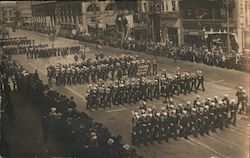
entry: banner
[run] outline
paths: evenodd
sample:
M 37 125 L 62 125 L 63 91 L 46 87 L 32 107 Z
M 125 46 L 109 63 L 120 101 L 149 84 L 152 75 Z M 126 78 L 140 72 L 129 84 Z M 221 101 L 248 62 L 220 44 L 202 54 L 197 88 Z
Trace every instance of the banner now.
M 146 75 L 148 70 L 149 65 L 141 65 L 143 66 L 139 66 L 137 72 L 138 77 L 140 75 Z

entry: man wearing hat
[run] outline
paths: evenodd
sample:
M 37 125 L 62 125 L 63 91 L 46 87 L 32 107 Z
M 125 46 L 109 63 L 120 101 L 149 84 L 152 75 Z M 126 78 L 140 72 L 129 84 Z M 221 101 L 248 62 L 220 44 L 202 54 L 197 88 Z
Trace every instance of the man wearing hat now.
M 196 90 L 198 90 L 200 86 L 202 87 L 202 91 L 205 91 L 204 84 L 204 76 L 202 72 L 203 71 L 198 71 L 198 76 L 197 77 L 198 83 L 196 87 Z
M 187 139 L 189 132 L 190 124 L 190 120 L 188 114 L 189 113 L 185 110 L 183 110 L 180 118 L 180 124 L 179 128 L 180 130 L 179 135 L 185 137 L 183 138 Z
M 44 116 L 41 120 L 41 127 L 43 132 L 44 140 L 43 140 L 45 144 L 47 142 L 49 135 L 50 124 L 49 119 L 47 116 Z
M 179 119 L 176 114 L 176 110 L 172 110 L 170 114 L 169 120 L 170 122 L 170 135 L 172 135 L 176 141 L 177 139 L 178 125 Z
M 153 75 L 156 75 L 157 73 L 157 65 L 156 60 L 153 60 Z
M 243 102 L 245 101 L 245 99 L 244 95 L 245 95 L 243 91 L 243 87 L 240 86 L 237 91 L 236 93 L 237 99 L 237 105 L 236 103 L 237 107 L 241 110 L 239 110 L 239 114 L 242 113 L 242 112 L 245 107 L 243 106 L 245 106 Z M 240 106 L 242 107 L 239 107 Z
M 231 117 L 229 118 L 233 125 L 236 126 L 237 112 L 238 108 L 236 104 L 235 99 L 232 99 L 230 105 L 230 113 Z

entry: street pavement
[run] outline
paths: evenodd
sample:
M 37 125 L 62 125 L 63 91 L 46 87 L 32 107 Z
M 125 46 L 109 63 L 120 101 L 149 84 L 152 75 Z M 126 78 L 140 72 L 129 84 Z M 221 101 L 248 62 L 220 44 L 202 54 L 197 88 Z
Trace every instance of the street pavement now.
M 209 136 L 194 138 L 190 136 L 189 140 L 181 139 L 177 141 L 171 140 L 167 143 L 155 143 L 147 146 L 143 145 L 136 147 L 137 151 L 146 158 L 162 158 L 171 157 L 176 158 L 191 157 L 196 158 L 221 157 L 230 158 L 242 158 L 245 156 L 249 155 L 249 122 L 242 120 L 243 116 L 238 116 L 237 127 L 231 127 L 222 131 L 218 130 Z M 248 73 L 225 69 L 201 64 L 182 61 L 177 61 L 177 64 L 171 59 L 160 57 L 155 58 L 152 56 L 142 53 L 114 48 L 104 47 L 103 51 L 105 56 L 128 54 L 138 55 L 146 60 L 151 60 L 156 59 L 159 70 L 165 69 L 169 74 L 174 74 L 176 66 L 180 67 L 182 71 L 193 72 L 200 70 L 204 72 L 206 92 L 198 91 L 198 94 L 203 98 L 217 96 L 222 97 L 226 92 L 231 98 L 235 98 L 236 87 L 243 86 L 249 93 L 249 75 Z M 68 96 L 73 96 L 77 104 L 77 110 L 86 112 L 89 116 L 93 117 L 95 121 L 103 123 L 110 130 L 113 135 L 121 135 L 125 143 L 131 144 L 131 128 L 132 112 L 138 109 L 138 104 L 119 106 L 118 107 L 114 106 L 110 109 L 98 109 L 98 111 L 91 111 L 85 110 L 86 105 L 85 98 L 84 98 L 87 85 L 79 85 L 73 86 L 57 87 L 53 83 L 53 88 Z M 37 59 L 27 59 L 25 55 L 15 55 L 14 59 L 21 63 L 25 68 L 31 72 L 38 70 L 39 76 L 47 84 L 47 71 L 46 69 L 49 64 L 64 63 L 74 63 L 73 55 L 69 55 L 65 57 L 56 57 Z M 18 30 L 14 34 L 12 31 L 11 36 L 26 36 L 32 39 L 34 39 L 37 44 L 43 43 L 52 44 L 49 40 L 48 35 L 29 31 Z M 58 37 L 54 43 L 54 47 L 60 47 L 74 45 L 78 45 L 78 41 Z M 182 95 L 174 97 L 174 102 L 183 103 L 188 100 L 192 101 L 197 94 L 193 93 L 192 94 Z M 165 104 L 160 100 L 148 101 L 148 106 L 156 106 L 158 109 Z M 87 53 L 87 57 L 94 58 L 95 44 L 87 44 L 90 48 L 92 52 Z

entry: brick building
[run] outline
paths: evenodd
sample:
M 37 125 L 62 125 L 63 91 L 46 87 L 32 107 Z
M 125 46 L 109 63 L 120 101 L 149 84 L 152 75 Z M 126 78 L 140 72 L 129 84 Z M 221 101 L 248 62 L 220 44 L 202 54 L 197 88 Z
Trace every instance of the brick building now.
M 56 25 L 60 23 L 61 27 L 65 29 L 75 29 L 81 32 L 87 32 L 92 31 L 96 29 L 106 29 L 107 27 L 111 27 L 115 26 L 116 13 L 115 10 L 115 6 L 114 1 L 111 0 L 107 1 L 53 1 L 38 3 L 32 5 L 32 13 L 34 22 L 42 23 L 52 28 L 56 27 Z

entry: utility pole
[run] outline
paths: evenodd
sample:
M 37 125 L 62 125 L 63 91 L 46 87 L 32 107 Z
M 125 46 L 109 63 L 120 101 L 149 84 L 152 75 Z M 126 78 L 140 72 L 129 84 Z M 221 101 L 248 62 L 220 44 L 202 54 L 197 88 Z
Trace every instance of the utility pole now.
M 229 24 L 230 26 L 230 21 L 229 12 L 230 0 L 227 0 L 226 3 L 226 11 L 227 25 L 227 52 L 229 55 L 230 51 L 230 46 L 231 48 L 230 43 L 230 29 Z
M 94 8 L 95 6 L 94 11 L 95 25 L 97 33 L 98 35 L 99 29 L 99 24 L 98 13 L 97 15 L 98 11 L 97 8 L 98 10 L 97 2 L 99 1 L 93 1 L 94 6 Z M 99 11 L 100 11 L 100 10 L 99 9 Z

